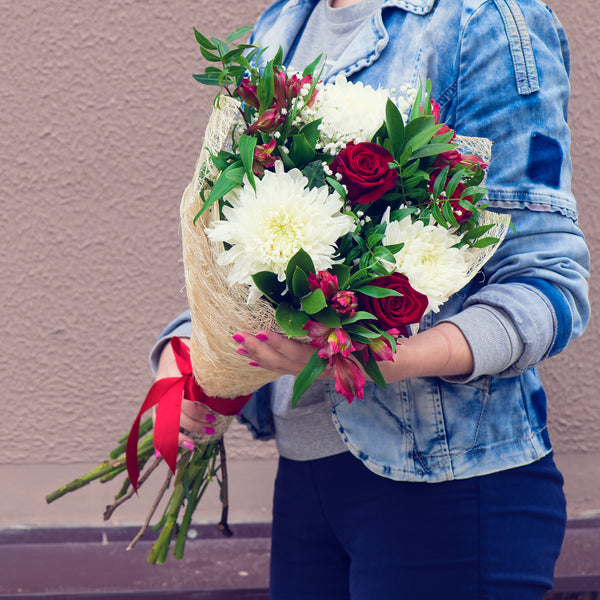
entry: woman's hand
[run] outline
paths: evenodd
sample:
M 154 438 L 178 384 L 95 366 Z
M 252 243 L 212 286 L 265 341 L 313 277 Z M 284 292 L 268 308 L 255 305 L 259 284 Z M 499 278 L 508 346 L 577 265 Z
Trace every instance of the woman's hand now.
M 264 368 L 281 374 L 298 375 L 311 356 L 315 352 L 315 348 L 311 345 L 290 339 L 283 335 L 267 331 L 261 331 L 255 335 L 245 332 L 238 332 L 232 338 L 241 345 L 235 352 L 250 359 L 248 365 Z
M 382 373 L 388 383 L 414 377 L 456 376 L 468 377 L 473 369 L 473 358 L 470 346 L 460 330 L 452 323 L 442 323 L 430 329 L 409 337 L 399 339 L 393 361 L 385 361 L 378 363 Z M 254 335 L 244 332 L 239 332 L 232 337 L 240 344 L 237 353 L 248 357 L 250 365 L 265 368 L 283 374 L 298 375 L 315 350 L 313 346 L 296 341 L 272 332 L 262 331 Z M 328 367 L 319 378 L 333 378 L 332 370 Z
M 180 427 L 191 432 L 209 435 L 214 434 L 214 429 L 212 426 L 216 419 L 214 414 L 208 407 L 201 403 L 183 399 L 181 407 Z M 171 344 L 166 344 L 162 352 L 158 365 L 156 376 L 156 380 L 170 377 L 177 377 L 181 376 Z M 193 450 L 194 446 L 194 441 L 188 436 L 182 433 L 179 433 L 178 445 L 189 450 Z M 185 343 L 189 345 L 189 339 L 185 338 L 181 338 Z M 153 421 L 155 417 L 155 407 L 153 410 Z

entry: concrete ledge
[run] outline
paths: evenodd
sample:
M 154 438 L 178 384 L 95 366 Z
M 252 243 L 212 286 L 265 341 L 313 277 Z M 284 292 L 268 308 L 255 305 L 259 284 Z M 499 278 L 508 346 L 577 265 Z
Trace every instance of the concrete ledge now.
M 146 558 L 152 544 L 152 539 L 140 541 L 132 551 L 126 553 L 125 548 L 136 532 L 136 528 L 121 528 L 6 530 L 0 533 L 0 562 L 2 574 L 0 578 L 0 598 L 50 598 L 74 600 L 80 598 L 89 600 L 99 598 L 155 598 L 211 600 L 262 600 L 267 598 L 270 528 L 269 524 L 240 524 L 231 526 L 235 537 L 225 538 L 215 526 L 205 525 L 193 527 L 199 537 L 188 540 L 184 557 L 181 561 L 169 556 L 165 565 L 148 565 Z
M 133 527 L 68 529 L 18 529 L 0 530 L 0 599 L 91 600 L 129 599 L 170 600 L 268 600 L 268 577 L 270 524 L 265 523 L 233 524 L 234 537 L 224 538 L 214 525 L 197 525 L 193 528 L 198 537 L 188 540 L 184 559 L 179 561 L 170 556 L 165 565 L 150 566 L 145 560 L 156 535 L 151 533 L 130 552 L 123 550 L 138 530 Z M 600 600 L 600 519 L 569 521 L 561 556 L 556 567 L 555 590 L 547 595 L 545 600 Z

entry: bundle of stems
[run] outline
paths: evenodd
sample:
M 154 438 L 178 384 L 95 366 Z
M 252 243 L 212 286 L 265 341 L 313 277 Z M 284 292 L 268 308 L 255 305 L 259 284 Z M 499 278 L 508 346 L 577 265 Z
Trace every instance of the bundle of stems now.
M 180 560 L 183 556 L 186 541 L 193 514 L 211 481 L 216 481 L 220 488 L 222 512 L 218 527 L 225 536 L 233 535 L 227 524 L 228 504 L 226 458 L 224 444 L 222 439 L 198 445 L 192 451 L 180 449 L 175 476 L 169 471 L 139 531 L 126 548 L 131 550 L 147 530 L 154 514 L 166 492 L 173 482 L 173 490 L 160 518 L 151 528 L 160 532 L 148 556 L 148 563 L 153 564 L 165 562 L 173 539 L 174 543 L 173 555 Z M 46 496 L 47 504 L 96 480 L 107 483 L 126 470 L 125 451 L 128 433 L 118 440 L 118 444 L 109 454 L 109 458 L 86 474 L 64 485 Z M 162 462 L 161 456 L 155 456 L 153 441 L 153 420 L 149 418 L 140 425 L 137 459 L 141 475 L 137 487 L 142 486 Z M 106 507 L 103 517 L 106 522 L 117 508 L 135 494 L 128 476 L 115 496 L 114 502 Z

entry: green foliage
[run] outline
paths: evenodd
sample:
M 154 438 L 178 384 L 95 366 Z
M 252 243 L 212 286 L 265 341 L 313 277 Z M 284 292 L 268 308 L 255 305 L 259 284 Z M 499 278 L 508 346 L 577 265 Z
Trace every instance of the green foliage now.
M 316 350 L 305 366 L 296 378 L 294 383 L 291 404 L 294 409 L 299 399 L 308 388 L 324 371 L 328 363 L 327 359 L 319 357 Z

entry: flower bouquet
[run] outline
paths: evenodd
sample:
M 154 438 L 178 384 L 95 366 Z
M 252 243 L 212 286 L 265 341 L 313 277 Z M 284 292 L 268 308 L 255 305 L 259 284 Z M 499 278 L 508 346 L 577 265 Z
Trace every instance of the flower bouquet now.
M 311 344 L 316 350 L 294 383 L 292 405 L 327 367 L 334 374 L 336 390 L 349 401 L 362 397 L 366 374 L 383 388 L 386 384 L 377 363 L 392 360 L 399 337 L 411 335 L 426 312 L 435 311 L 477 273 L 504 237 L 509 220 L 486 210 L 484 179 L 491 146 L 488 140 L 462 138 L 440 121 L 439 107 L 431 98 L 429 81 L 424 88 L 376 89 L 338 76 L 326 85 L 321 80 L 322 55 L 297 74 L 283 67 L 281 48 L 269 62 L 263 62 L 263 49 L 236 41 L 251 29 L 239 28 L 224 41 L 195 32 L 203 57 L 211 64 L 195 79 L 218 89 L 195 174 L 181 201 L 181 218 L 186 286 L 193 328 L 189 349 L 177 338 L 171 341 L 181 376 L 158 381 L 153 385 L 129 433 L 101 466 L 48 496 L 48 502 L 95 479 L 108 480 L 127 469 L 129 475 L 105 517 L 135 492 L 162 460 L 171 469 L 139 535 L 145 531 L 160 500 L 175 475 L 173 492 L 155 529 L 162 529 L 148 559 L 151 563 L 164 561 L 175 536 L 175 556 L 181 559 L 191 518 L 209 481 L 216 480 L 226 492 L 220 436 L 253 392 L 281 375 L 247 365 L 231 336 L 238 331 L 274 330 Z M 177 448 L 181 398 L 203 402 L 216 413 L 215 435 L 195 435 L 196 446 L 192 452 Z M 156 421 L 141 421 L 144 411 L 156 406 Z M 226 495 L 220 528 L 227 534 Z
M 234 352 L 236 346 L 230 335 L 238 331 L 274 330 L 311 343 L 316 352 L 295 381 L 292 405 L 326 368 L 332 369 L 336 390 L 350 401 L 363 397 L 364 372 L 383 388 L 385 384 L 377 362 L 393 359 L 397 337 L 409 335 L 427 311 L 435 311 L 474 276 L 500 243 L 508 226 L 508 218 L 486 211 L 484 179 L 490 152 L 489 140 L 460 137 L 440 120 L 440 108 L 431 98 L 431 83 L 417 90 L 405 85 L 397 90 L 376 89 L 338 76 L 327 84 L 320 81 L 321 55 L 298 74 L 283 67 L 281 50 L 265 64 L 260 49 L 233 42 L 238 30 L 224 43 L 195 32 L 202 54 L 211 64 L 196 80 L 219 88 L 194 179 L 183 196 L 181 214 L 187 290 L 192 318 L 191 356 L 195 378 L 207 392 L 220 396 L 249 394 L 280 374 L 254 368 Z

